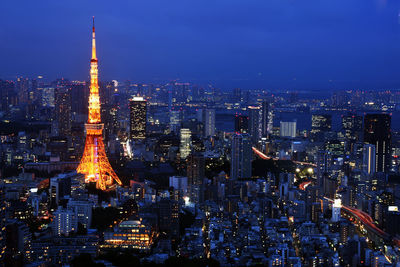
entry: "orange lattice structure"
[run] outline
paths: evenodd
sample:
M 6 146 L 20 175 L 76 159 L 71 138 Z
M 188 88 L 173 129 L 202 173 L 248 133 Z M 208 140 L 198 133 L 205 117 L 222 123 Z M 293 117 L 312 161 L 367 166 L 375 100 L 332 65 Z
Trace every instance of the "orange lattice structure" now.
M 101 123 L 100 108 L 100 101 L 98 79 L 98 62 L 96 53 L 94 18 L 93 19 L 92 48 L 91 68 L 90 71 L 91 81 L 90 85 L 89 106 L 88 123 L 85 124 L 86 134 L 85 149 L 82 158 L 76 171 L 85 175 L 85 183 L 96 182 L 96 188 L 103 190 L 107 190 L 109 186 L 113 185 L 114 181 L 121 185 L 122 183 L 112 168 L 106 155 L 103 140 L 103 132 L 104 124 Z

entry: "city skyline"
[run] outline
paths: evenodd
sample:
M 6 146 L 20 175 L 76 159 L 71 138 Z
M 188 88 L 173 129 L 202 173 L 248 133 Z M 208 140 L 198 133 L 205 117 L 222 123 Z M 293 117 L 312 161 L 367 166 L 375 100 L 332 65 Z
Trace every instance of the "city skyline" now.
M 90 6 L 88 2 L 77 5 L 49 1 L 34 6 L 27 2 L 22 8 L 30 8 L 30 13 L 15 25 L 1 26 L 10 14 L 0 18 L 0 35 L 23 25 L 16 39 L 0 39 L 0 52 L 7 63 L 6 71 L 27 71 L 51 68 L 50 72 L 79 77 L 84 70 L 86 78 L 34 77 L 27 75 L 7 79 L 0 60 L 0 266 L 210 266 L 293 266 L 400 267 L 400 87 L 397 46 L 400 23 L 399 3 L 390 0 L 315 2 L 295 2 L 291 0 L 239 1 L 196 2 L 154 1 L 143 3 L 120 2 L 107 7 L 101 0 Z M 24 57 L 23 64 L 13 56 L 14 50 L 26 46 L 17 56 Z M 87 13 L 101 17 L 100 23 L 93 17 L 89 24 Z M 57 12 L 41 9 L 45 6 L 58 7 Z M 91 32 L 76 30 L 83 23 Z M 50 18 L 56 18 L 61 23 L 46 23 Z M 50 47 L 36 46 L 50 40 Z M 332 73 L 341 78 L 325 80 Z M 27 14 L 21 8 L 16 18 Z M 25 24 L 34 15 L 38 20 Z M 177 74 L 181 79 L 165 78 Z M 351 84 L 362 87 L 342 88 Z M 30 42 L 20 42 L 31 35 Z M 134 75 L 133 79 L 119 78 Z M 83 32 L 92 38 L 80 36 Z
M 74 80 L 84 80 L 88 78 L 84 59 L 90 52 L 84 44 L 88 42 L 86 25 L 93 14 L 102 30 L 97 35 L 102 44 L 98 51 L 103 60 L 99 70 L 104 80 L 130 80 L 147 82 L 168 81 L 177 79 L 200 83 L 212 83 L 223 89 L 242 87 L 246 89 L 257 88 L 273 88 L 296 89 L 398 88 L 400 83 L 398 62 L 400 57 L 397 47 L 400 47 L 399 2 L 375 0 L 366 4 L 360 0 L 351 2 L 339 0 L 332 3 L 319 3 L 315 1 L 296 3 L 288 1 L 243 3 L 239 1 L 230 1 L 191 3 L 176 1 L 165 3 L 158 1 L 143 3 L 121 2 L 110 7 L 102 2 L 95 6 L 85 3 L 28 3 L 21 9 L 14 3 L 1 3 L 2 10 L 7 10 L 0 20 L 1 30 L 0 52 L 4 63 L 0 63 L 0 73 L 3 79 L 11 79 L 19 75 L 30 77 L 42 75 L 51 79 L 65 77 Z

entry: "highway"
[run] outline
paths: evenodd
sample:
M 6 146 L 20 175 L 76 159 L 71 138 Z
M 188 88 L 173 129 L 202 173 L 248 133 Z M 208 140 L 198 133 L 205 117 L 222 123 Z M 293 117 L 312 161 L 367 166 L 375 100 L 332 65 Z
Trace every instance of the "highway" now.
M 342 204 L 342 208 L 349 212 L 352 215 L 358 219 L 367 229 L 368 230 L 372 231 L 377 235 L 383 239 L 387 241 L 390 240 L 390 235 L 378 227 L 374 222 L 371 216 L 367 213 L 358 209 L 352 208 Z M 333 203 L 333 200 L 329 198 L 325 197 L 323 198 Z M 394 243 L 395 242 L 397 240 L 393 239 Z
M 342 208 L 358 219 L 368 230 L 373 232 L 373 233 L 381 238 L 386 241 L 392 241 L 395 245 L 400 246 L 400 239 L 394 238 L 392 239 L 390 235 L 378 227 L 374 222 L 371 216 L 367 213 L 358 209 L 353 208 L 342 204 Z M 273 160 L 279 160 L 279 158 L 270 157 L 265 154 L 256 148 L 252 147 L 253 152 L 258 156 L 263 159 L 268 160 L 272 159 Z M 299 185 L 299 189 L 303 190 L 307 189 L 305 188 L 313 182 L 310 181 L 304 181 Z M 294 163 L 303 165 L 307 165 L 311 166 L 316 167 L 316 164 L 305 162 L 293 161 Z M 332 203 L 334 201 L 326 197 L 323 197 Z
M 256 148 L 254 147 L 252 147 L 253 152 L 261 158 L 267 160 L 271 160 L 269 159 L 275 160 L 279 160 L 279 158 L 276 158 L 270 157 L 265 154 Z M 311 163 L 307 162 L 295 161 L 291 161 L 297 164 L 306 165 L 316 167 L 316 164 Z

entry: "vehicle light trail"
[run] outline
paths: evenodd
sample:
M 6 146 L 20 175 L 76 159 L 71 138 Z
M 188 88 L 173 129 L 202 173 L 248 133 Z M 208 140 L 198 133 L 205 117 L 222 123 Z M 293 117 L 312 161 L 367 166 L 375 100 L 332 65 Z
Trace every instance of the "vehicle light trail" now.
M 276 158 L 270 157 L 265 154 L 256 148 L 254 147 L 252 147 L 253 152 L 261 158 L 267 160 L 271 160 L 269 159 L 275 160 L 279 160 L 279 158 Z M 316 164 L 311 163 L 307 162 L 295 161 L 291 161 L 294 163 L 303 165 L 307 165 L 311 166 L 316 167 Z

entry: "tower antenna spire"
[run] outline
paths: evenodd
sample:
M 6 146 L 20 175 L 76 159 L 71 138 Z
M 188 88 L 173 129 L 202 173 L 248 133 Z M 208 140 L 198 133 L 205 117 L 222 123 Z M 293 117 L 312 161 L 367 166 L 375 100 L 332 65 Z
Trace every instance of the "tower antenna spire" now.
M 96 53 L 96 49 L 95 34 L 95 28 L 94 17 L 93 15 L 93 20 L 92 35 L 92 60 L 97 60 Z

